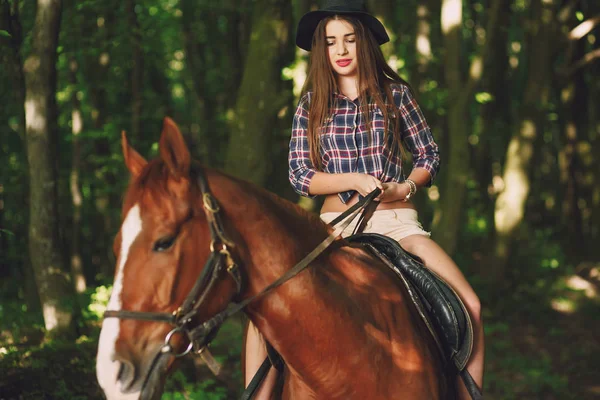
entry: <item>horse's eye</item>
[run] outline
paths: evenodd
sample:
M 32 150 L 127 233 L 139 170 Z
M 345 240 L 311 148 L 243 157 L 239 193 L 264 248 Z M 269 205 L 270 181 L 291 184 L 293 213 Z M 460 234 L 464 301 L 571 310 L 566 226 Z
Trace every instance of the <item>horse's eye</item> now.
M 168 250 L 173 244 L 175 240 L 175 236 L 169 236 L 160 239 L 156 241 L 153 247 L 153 251 L 156 252 L 162 252 Z

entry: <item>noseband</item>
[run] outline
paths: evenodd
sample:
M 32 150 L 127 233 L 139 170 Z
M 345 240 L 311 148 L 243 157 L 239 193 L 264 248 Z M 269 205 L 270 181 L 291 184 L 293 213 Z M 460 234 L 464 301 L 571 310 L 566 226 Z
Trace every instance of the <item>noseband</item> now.
M 239 267 L 229 249 L 235 249 L 235 243 L 225 234 L 221 217 L 219 204 L 211 193 L 205 176 L 201 168 L 192 170 L 192 175 L 197 175 L 197 180 L 203 199 L 203 206 L 208 222 L 211 238 L 210 248 L 211 252 L 202 272 L 192 289 L 178 309 L 172 313 L 150 312 L 122 310 L 106 310 L 103 318 L 117 318 L 169 323 L 175 327 L 165 336 L 165 342 L 160 354 L 170 353 L 176 357 L 180 357 L 190 353 L 194 349 L 198 354 L 205 355 L 210 358 L 210 354 L 204 350 L 212 340 L 225 320 L 244 308 L 251 302 L 261 297 L 301 272 L 329 246 L 354 219 L 359 212 L 373 201 L 379 194 L 380 190 L 376 189 L 339 216 L 331 223 L 336 229 L 322 242 L 299 262 L 278 279 L 267 286 L 260 292 L 222 311 L 198 326 L 192 326 L 191 322 L 198 313 L 199 308 L 206 299 L 210 291 L 218 280 L 224 268 L 236 282 L 237 292 L 230 298 L 229 305 L 242 293 L 244 285 Z M 170 343 L 172 336 L 177 333 L 185 334 L 189 341 L 189 346 L 181 353 L 176 353 Z

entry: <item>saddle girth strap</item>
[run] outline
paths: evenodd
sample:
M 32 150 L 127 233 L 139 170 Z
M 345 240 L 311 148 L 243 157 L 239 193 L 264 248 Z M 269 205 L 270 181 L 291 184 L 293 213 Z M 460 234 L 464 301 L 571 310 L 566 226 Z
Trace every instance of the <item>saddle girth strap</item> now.
M 271 367 L 271 359 L 267 356 L 246 388 L 242 394 L 239 400 L 248 400 L 252 399 L 268 373 Z

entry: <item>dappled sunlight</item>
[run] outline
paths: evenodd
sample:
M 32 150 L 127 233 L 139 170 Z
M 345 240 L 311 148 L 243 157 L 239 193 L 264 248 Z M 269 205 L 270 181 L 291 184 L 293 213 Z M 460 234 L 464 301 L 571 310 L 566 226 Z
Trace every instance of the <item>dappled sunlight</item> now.
M 283 68 L 282 75 L 285 79 L 293 81 L 293 92 L 295 97 L 299 97 L 302 89 L 305 83 L 307 76 L 307 70 L 308 66 L 307 62 L 305 58 L 297 57 L 296 62 L 292 65 L 288 67 Z M 298 49 L 297 53 L 307 53 L 302 50 Z
M 591 394 L 594 395 L 600 396 L 600 385 L 594 385 L 586 388 L 586 391 Z
M 577 311 L 577 307 L 576 303 L 572 300 L 564 298 L 559 298 L 551 300 L 551 305 L 552 309 L 561 313 L 566 314 L 572 314 Z
M 41 98 L 35 97 L 34 99 L 29 99 L 25 102 L 26 120 L 27 127 L 31 133 L 38 133 L 42 131 L 46 125 L 46 117 L 42 110 Z
M 431 46 L 430 42 L 429 37 L 423 34 L 419 34 L 417 37 L 416 43 L 416 47 L 419 54 L 427 59 L 431 58 Z
M 431 33 L 431 25 L 428 20 L 429 16 L 429 11 L 427 6 L 422 4 L 417 6 L 417 14 L 419 21 L 417 30 L 416 45 L 416 49 L 418 54 L 421 58 L 421 62 L 428 61 L 432 60 L 433 53 L 432 53 L 430 37 Z
M 593 302 L 597 304 L 599 299 L 598 292 L 600 287 L 591 275 L 593 274 L 594 268 L 592 268 L 587 272 L 587 276 L 571 275 L 563 278 L 559 281 L 562 288 L 557 296 L 550 301 L 551 307 L 554 310 L 564 314 L 574 314 L 587 303 Z
M 588 299 L 594 299 L 598 297 L 598 290 L 593 284 L 582 278 L 576 275 L 569 277 L 566 281 L 566 286 L 574 290 L 582 291 Z
M 400 58 L 399 58 L 395 55 L 391 55 L 388 59 L 387 61 L 389 66 L 397 73 L 405 67 L 406 63 L 404 59 Z
M 460 29 L 462 18 L 462 0 L 443 0 L 442 4 L 441 17 L 441 21 L 442 33 L 447 34 L 454 29 Z
M 511 68 L 516 69 L 519 65 L 519 53 L 521 52 L 522 46 L 521 42 L 513 42 L 511 43 L 510 44 L 510 49 L 511 53 L 509 57 L 509 64 Z
M 530 189 L 530 184 L 527 171 L 522 168 L 532 156 L 533 146 L 527 141 L 533 139 L 536 134 L 536 129 L 534 121 L 526 119 L 522 122 L 519 136 L 513 138 L 509 144 L 506 167 L 503 180 L 504 190 L 499 196 L 497 201 L 495 215 L 495 220 L 497 231 L 502 234 L 506 234 L 510 232 L 522 221 L 524 212 L 524 202 Z
M 45 325 L 46 329 L 50 331 L 50 330 L 55 329 L 58 325 L 58 311 L 55 306 L 55 305 L 47 303 L 43 303 L 43 310 Z
M 439 200 L 440 196 L 439 189 L 437 185 L 433 185 L 428 189 L 427 193 L 428 197 L 430 200 L 435 202 Z
M 317 202 L 313 199 L 306 197 L 299 197 L 297 203 L 300 207 L 308 211 L 312 211 L 316 209 L 317 205 Z
M 483 71 L 483 61 L 481 57 L 477 56 L 478 57 L 474 57 L 471 63 L 471 67 L 469 73 L 472 79 L 478 80 L 481 78 Z
M 411 346 L 404 345 L 398 341 L 391 338 L 389 332 L 385 332 L 375 327 L 372 324 L 368 323 L 364 325 L 365 332 L 374 340 L 379 343 L 382 349 L 387 349 L 388 354 L 399 369 L 414 372 L 424 372 L 424 363 L 416 348 L 411 348 Z
M 178 99 L 184 99 L 185 95 L 185 90 L 182 84 L 174 84 L 171 91 L 173 98 Z

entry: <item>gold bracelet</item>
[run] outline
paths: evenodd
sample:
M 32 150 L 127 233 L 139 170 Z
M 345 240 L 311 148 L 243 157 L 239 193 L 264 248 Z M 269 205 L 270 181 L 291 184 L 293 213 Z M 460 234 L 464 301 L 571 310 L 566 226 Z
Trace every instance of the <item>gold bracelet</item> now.
M 407 179 L 403 182 L 406 182 L 409 186 L 409 192 L 405 198 L 404 201 L 408 201 L 417 191 L 417 187 L 416 183 L 412 180 L 411 179 Z

